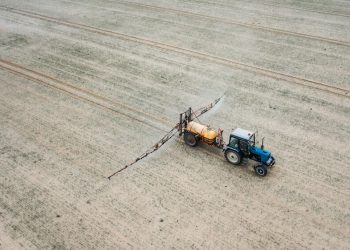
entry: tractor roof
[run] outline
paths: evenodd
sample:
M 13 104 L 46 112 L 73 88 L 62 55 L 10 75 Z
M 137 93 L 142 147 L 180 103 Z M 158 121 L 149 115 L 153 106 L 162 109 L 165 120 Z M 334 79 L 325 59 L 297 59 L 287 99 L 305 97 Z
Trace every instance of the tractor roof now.
M 253 132 L 239 128 L 238 128 L 231 132 L 231 135 L 235 135 L 234 136 L 248 140 L 249 140 L 249 138 L 255 133 Z

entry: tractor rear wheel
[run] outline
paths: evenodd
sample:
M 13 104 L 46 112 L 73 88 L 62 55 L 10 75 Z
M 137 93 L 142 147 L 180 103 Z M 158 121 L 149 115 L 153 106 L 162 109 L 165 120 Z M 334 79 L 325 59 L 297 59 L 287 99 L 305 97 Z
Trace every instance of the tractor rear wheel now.
M 262 177 L 266 176 L 267 172 L 267 170 L 266 166 L 262 165 L 257 165 L 259 166 L 254 167 L 255 173 L 260 176 Z
M 192 147 L 193 147 L 197 146 L 198 142 L 198 141 L 195 135 L 189 132 L 185 131 L 184 134 L 184 140 L 186 144 Z
M 232 164 L 237 165 L 239 165 L 241 162 L 241 155 L 237 152 L 233 150 L 228 149 L 228 150 L 225 151 L 225 156 L 226 160 Z

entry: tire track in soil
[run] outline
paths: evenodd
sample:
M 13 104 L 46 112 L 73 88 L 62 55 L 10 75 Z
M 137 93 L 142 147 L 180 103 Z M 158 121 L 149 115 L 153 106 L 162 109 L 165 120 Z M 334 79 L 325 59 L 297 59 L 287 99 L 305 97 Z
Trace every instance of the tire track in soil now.
M 24 122 L 25 126 L 23 127 L 29 128 L 31 124 L 36 124 L 35 129 L 29 131 L 36 136 L 31 137 L 31 140 L 33 140 L 38 144 L 45 148 L 51 148 L 51 143 L 44 140 L 50 137 L 56 138 L 54 143 L 61 143 L 62 140 L 65 144 L 60 144 L 62 146 L 59 148 L 66 148 L 66 143 L 70 145 L 69 150 L 75 152 L 80 150 L 82 146 L 91 145 L 87 137 L 84 137 L 84 134 L 77 135 L 76 131 L 69 133 L 67 128 L 63 127 L 50 126 L 51 124 L 44 120 L 43 120 L 41 115 L 36 115 L 31 114 L 31 118 L 22 118 L 18 116 L 12 117 L 7 114 L 6 118 L 10 124 L 19 131 L 22 129 L 16 125 Z M 112 158 L 118 165 L 122 165 L 125 161 L 111 157 L 106 153 L 106 149 L 104 150 L 94 147 L 94 152 L 100 157 L 104 160 L 100 162 L 107 162 L 104 164 L 109 166 Z M 97 169 L 101 171 L 89 171 L 89 177 L 94 176 L 99 176 L 100 179 L 105 177 L 102 170 Z M 128 134 L 123 133 L 123 129 L 120 129 L 120 135 L 119 139 L 123 141 L 127 141 L 129 136 Z M 124 147 L 119 145 L 118 152 L 123 155 L 130 151 Z M 80 159 L 78 166 L 81 173 L 84 173 L 84 164 L 82 164 Z M 5 108 L 13 110 L 14 108 L 8 105 L 11 105 L 6 102 L 2 104 Z M 50 131 L 50 133 L 45 136 L 40 136 L 40 131 Z M 66 134 L 71 139 L 67 141 L 61 134 Z M 14 112 L 17 113 L 21 113 L 21 110 L 15 109 Z M 57 152 L 65 155 L 66 153 L 64 150 Z M 26 133 L 23 132 L 22 136 L 26 138 Z M 111 125 L 112 129 L 117 129 L 116 128 Z M 42 140 L 39 140 L 39 138 L 46 138 Z M 112 152 L 108 151 L 108 153 L 112 155 Z M 72 189 L 76 188 L 73 185 Z M 62 133 L 63 130 L 66 133 Z M 126 136 L 121 137 L 124 134 Z M 106 123 L 103 124 L 106 126 Z M 89 160 L 86 161 L 89 163 Z M 85 154 L 89 155 L 88 153 Z
M 95 70 L 101 70 L 103 72 L 108 72 L 104 70 L 99 68 L 96 68 L 97 64 L 92 63 L 80 63 L 82 64 L 89 67 L 93 69 L 92 71 L 94 72 L 98 72 Z M 61 59 L 60 58 L 65 58 L 63 57 L 57 56 L 53 54 L 50 54 L 53 56 L 58 58 L 60 59 L 59 60 L 55 60 L 55 63 Z M 45 62 L 34 61 L 34 62 L 44 64 Z M 79 78 L 86 79 L 84 78 L 79 76 L 73 75 Z M 81 62 L 76 61 L 75 63 L 77 64 Z M 96 77 L 94 75 L 90 74 L 92 77 Z M 75 68 L 73 67 L 67 66 L 73 69 Z M 102 78 L 98 77 L 97 78 L 104 80 Z M 53 61 L 53 59 L 49 59 L 51 60 L 52 63 Z M 87 73 L 84 74 L 89 74 L 89 70 Z M 332 114 L 328 114 L 331 115 L 333 115 L 333 111 Z M 80 68 L 79 71 L 82 71 Z M 64 67 L 60 67 L 60 69 L 62 68 Z M 306 107 L 304 107 L 305 109 L 306 111 Z M 167 111 L 171 112 L 170 110 Z M 66 65 L 61 65 L 64 66 Z M 48 64 L 47 66 L 49 66 Z M 71 74 L 70 72 L 69 74 Z M 126 74 L 128 74 L 127 72 Z M 140 100 L 139 98 L 138 100 Z
M 260 2 L 259 0 L 259 4 L 267 6 L 277 7 L 285 9 L 289 9 L 301 11 L 310 12 L 316 13 L 329 15 L 346 17 L 350 17 L 350 15 L 348 14 L 340 13 L 333 11 L 326 11 L 316 10 L 308 8 L 300 8 L 282 5 L 283 4 L 277 4 L 266 2 Z M 228 5 L 224 3 L 215 1 L 217 2 L 215 2 L 216 5 L 220 5 L 224 7 L 231 7 L 231 5 Z M 202 1 L 201 2 L 212 4 L 212 2 Z M 252 1 L 249 3 L 253 3 Z
M 218 64 L 227 66 L 263 75 L 271 78 L 309 87 L 346 97 L 350 97 L 350 90 L 337 87 L 328 84 L 283 73 L 252 65 L 246 64 L 241 62 L 219 57 L 214 55 L 207 54 L 202 52 L 179 47 L 139 37 L 127 35 L 109 30 L 99 28 L 83 24 L 66 21 L 33 12 L 6 7 L 1 6 L 0 9 L 17 14 L 55 23 L 61 25 L 88 31 L 99 34 L 116 37 L 121 39 L 143 44 L 154 47 L 167 50 L 205 60 Z
M 32 58 L 30 61 L 36 64 L 40 64 L 50 68 L 56 71 L 62 72 L 75 78 L 83 80 L 83 81 L 88 83 L 88 78 L 76 74 L 70 71 L 67 71 L 62 68 L 66 67 L 70 69 L 81 72 L 84 75 L 89 75 L 91 80 L 91 78 L 95 78 L 100 80 L 104 82 L 113 84 L 112 80 L 108 80 L 103 78 L 103 77 L 87 72 L 82 69 L 78 69 L 69 65 L 70 64 L 63 64 L 57 61 L 53 61 L 50 57 L 50 59 L 45 59 L 45 61 L 46 62 L 39 61 Z M 176 112 L 168 108 L 163 105 L 158 105 L 157 103 L 146 100 L 139 98 L 134 95 L 129 93 L 129 92 L 122 90 L 118 90 L 119 93 L 123 92 L 124 97 L 125 96 L 129 96 L 129 99 L 135 99 L 135 100 L 140 102 L 144 102 L 159 108 L 165 109 L 169 112 L 171 112 L 175 113 Z M 91 69 L 98 70 L 99 70 L 104 73 L 105 73 L 109 72 L 103 69 L 100 69 L 95 66 L 89 65 L 89 63 L 78 62 L 82 65 L 86 66 L 88 65 Z M 61 59 L 65 59 L 66 61 L 66 58 L 55 55 L 50 53 L 46 53 L 46 55 L 54 56 L 55 57 Z M 48 64 L 44 63 L 49 62 L 54 63 L 58 65 L 62 67 L 57 68 Z M 112 75 L 124 80 L 130 80 L 122 76 L 111 73 L 114 74 Z M 119 85 L 124 87 L 125 88 L 129 87 L 129 85 L 125 84 L 119 84 Z M 130 76 L 132 75 L 130 73 L 122 72 Z M 154 88 L 154 85 L 150 84 L 146 84 L 150 87 L 153 86 Z M 110 101 L 114 101 L 112 99 L 108 98 Z M 167 103 L 170 105 L 173 103 Z M 70 60 L 73 62 L 72 58 Z
M 116 127 L 114 123 L 110 121 L 109 123 L 104 123 L 103 122 L 103 126 L 107 126 L 111 129 L 115 130 L 116 133 L 119 133 L 119 138 L 126 141 L 130 135 L 125 135 L 124 131 L 122 128 Z M 34 95 L 35 100 L 39 99 L 39 103 L 47 101 L 49 101 L 49 99 L 44 96 L 36 94 L 38 93 L 34 89 L 34 92 L 31 92 L 31 95 Z M 47 125 L 43 131 L 51 131 L 50 135 L 54 132 L 51 130 L 58 130 L 56 134 L 57 135 L 61 135 L 60 131 L 64 131 L 64 128 L 59 127 L 55 127 L 53 128 Z M 34 120 L 33 121 L 28 123 L 29 126 L 32 122 L 40 124 L 40 118 L 44 122 L 46 121 L 44 120 L 43 120 L 41 115 L 37 115 L 31 114 L 31 116 Z M 76 139 L 72 141 L 77 141 L 77 139 L 74 135 L 80 134 L 81 138 L 87 139 L 83 136 L 86 133 L 84 132 L 75 131 L 74 133 L 69 135 L 69 138 L 76 138 Z M 9 105 L 11 105 L 11 101 L 16 99 L 16 97 L 15 97 L 11 99 L 3 102 L 2 104 L 4 107 L 8 107 L 8 109 L 11 109 Z M 51 119 L 51 114 L 46 114 L 44 118 L 49 117 L 46 119 Z M 18 108 L 15 113 L 20 113 L 24 112 L 22 110 Z M 73 127 L 77 129 L 81 128 L 81 124 L 77 123 L 78 126 Z M 89 113 L 83 117 L 87 117 L 86 118 L 90 117 L 91 113 Z M 82 141 L 86 143 L 86 145 L 89 145 L 89 141 L 85 140 Z M 91 136 L 94 136 L 94 131 L 90 131 Z M 75 109 L 72 109 L 71 113 L 72 112 L 79 112 Z M 65 107 L 60 108 L 63 109 L 67 110 L 68 105 Z M 29 93 L 27 89 L 24 89 L 25 93 Z M 156 130 L 161 131 L 163 131 L 159 128 L 155 128 Z M 130 124 L 126 123 L 128 124 L 123 124 L 123 126 L 127 126 Z M 57 105 L 57 103 L 53 103 L 52 105 Z M 79 114 L 80 118 L 83 114 Z M 98 124 L 98 126 L 101 126 L 102 124 Z M 11 84 L 7 83 L 9 84 L 7 85 L 13 85 Z M 6 111 L 6 117 L 7 115 L 8 111 L 7 113 Z M 70 123 L 70 125 L 74 125 L 72 124 Z M 14 89 L 13 92 L 11 93 L 14 93 Z M 67 112 L 69 115 L 68 110 Z M 89 105 L 89 103 L 86 104 Z
M 324 37 L 311 35 L 303 33 L 296 32 L 263 26 L 246 23 L 235 21 L 225 18 L 218 17 L 201 14 L 193 12 L 170 8 L 152 5 L 126 1 L 118 1 L 118 3 L 128 5 L 132 5 L 140 7 L 152 9 L 177 13 L 190 16 L 198 17 L 203 19 L 207 19 L 227 24 L 240 26 L 253 29 L 267 31 L 279 34 L 287 35 L 305 38 L 319 41 L 331 43 L 344 46 L 350 46 L 350 42 L 335 39 Z M 79 2 L 71 1 L 64 1 L 67 2 L 75 3 L 75 4 L 88 6 L 98 8 L 108 9 L 108 7 L 102 7 L 94 5 L 88 4 L 83 4 Z
M 105 7 L 99 7 L 99 6 L 83 4 L 89 6 L 104 9 L 108 11 L 112 10 L 111 11 L 129 15 L 131 16 L 133 15 L 137 17 L 143 17 L 152 19 L 156 20 L 160 20 L 166 22 L 168 22 L 170 26 L 179 24 L 180 25 L 184 25 L 188 26 L 192 28 L 198 28 L 207 30 L 209 32 L 213 31 L 209 29 L 206 29 L 206 27 L 199 27 L 190 25 L 182 22 L 178 23 L 171 20 L 159 18 L 159 19 L 149 16 L 140 16 L 136 14 L 130 14 L 127 12 L 120 11 L 118 10 Z M 277 42 L 270 40 L 268 40 L 264 42 L 266 42 L 282 46 L 285 44 L 281 43 L 275 43 Z M 330 70 L 334 71 L 340 68 L 334 68 L 332 63 L 331 67 L 330 65 L 327 66 L 329 71 Z M 242 49 L 239 51 L 244 52 L 253 52 L 250 50 L 246 50 Z M 235 33 L 220 32 L 222 34 L 227 34 L 232 35 Z M 317 68 L 322 67 L 322 64 L 318 64 L 314 65 L 312 66 L 319 67 Z M 264 65 L 264 64 L 259 63 L 254 65 L 262 65 L 261 67 L 265 67 L 263 65 Z M 297 64 L 293 64 L 294 66 L 292 66 L 291 64 L 290 67 L 294 68 L 295 65 L 299 65 Z M 286 65 L 288 65 L 289 59 L 284 59 L 287 60 Z M 297 63 L 292 58 L 291 62 Z M 330 79 L 326 80 L 322 80 L 325 81 L 333 81 Z M 288 46 L 295 47 L 296 45 L 291 46 L 289 43 Z M 302 54 L 300 54 L 300 58 L 301 57 L 305 56 Z M 310 62 L 308 61 L 304 63 L 310 64 Z M 254 53 L 259 54 L 258 50 Z M 311 78 L 316 77 L 317 77 L 317 75 L 315 76 L 311 76 Z M 322 48 L 322 52 L 318 51 L 318 53 L 322 53 L 323 49 Z M 263 58 L 265 57 L 260 55 L 262 59 Z M 219 32 L 220 31 L 215 30 L 215 32 Z M 278 61 L 278 57 L 277 59 L 273 61 Z M 321 68 L 322 72 L 323 68 Z M 328 59 L 324 60 L 327 61 Z M 270 61 L 267 62 L 271 63 Z M 275 56 L 277 55 L 272 55 Z M 312 72 L 314 71 L 313 69 Z M 289 74 L 292 75 L 294 74 Z
M 93 104 L 103 108 L 122 115 L 131 119 L 147 125 L 153 128 L 156 126 L 149 122 L 127 114 L 117 109 L 113 106 L 119 106 L 123 109 L 128 110 L 139 115 L 149 117 L 164 124 L 165 123 L 172 126 L 169 122 L 163 119 L 158 118 L 146 113 L 135 109 L 128 106 L 98 95 L 88 90 L 77 87 L 69 83 L 56 79 L 52 77 L 19 65 L 6 60 L 0 59 L 0 67 L 15 74 L 19 75 L 26 78 L 30 80 L 41 84 L 61 91 L 66 93 L 76 98 Z M 156 128 L 165 132 L 169 132 L 167 130 L 157 127 Z

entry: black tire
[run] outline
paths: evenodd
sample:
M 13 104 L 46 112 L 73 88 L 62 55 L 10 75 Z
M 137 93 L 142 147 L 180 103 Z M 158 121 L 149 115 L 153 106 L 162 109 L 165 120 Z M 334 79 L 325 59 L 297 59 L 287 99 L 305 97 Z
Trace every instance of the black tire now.
M 267 175 L 267 170 L 266 166 L 262 165 L 259 165 L 254 168 L 255 169 L 255 173 L 259 176 L 263 177 Z
M 184 140 L 186 144 L 192 147 L 193 147 L 197 146 L 198 142 L 198 141 L 195 135 L 189 132 L 185 131 L 184 134 Z
M 240 164 L 242 160 L 241 155 L 237 152 L 233 150 L 228 149 L 228 150 L 225 151 L 225 157 L 227 161 L 234 165 L 238 165 Z

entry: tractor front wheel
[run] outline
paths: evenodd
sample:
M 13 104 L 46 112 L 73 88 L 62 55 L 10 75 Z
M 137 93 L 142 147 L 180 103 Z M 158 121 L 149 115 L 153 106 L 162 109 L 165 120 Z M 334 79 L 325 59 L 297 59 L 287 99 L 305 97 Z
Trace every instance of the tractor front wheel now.
M 233 150 L 232 150 L 229 149 L 225 151 L 225 157 L 227 161 L 234 165 L 239 165 L 241 162 L 241 155 L 237 152 Z
M 262 165 L 257 165 L 259 166 L 254 167 L 255 171 L 255 173 L 259 176 L 263 177 L 266 176 L 267 172 L 267 170 L 266 166 Z
M 189 132 L 185 131 L 184 134 L 184 140 L 186 144 L 192 147 L 193 147 L 197 146 L 198 142 L 198 141 L 195 135 Z

